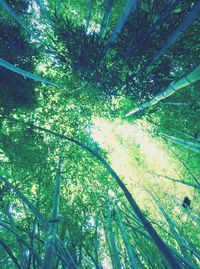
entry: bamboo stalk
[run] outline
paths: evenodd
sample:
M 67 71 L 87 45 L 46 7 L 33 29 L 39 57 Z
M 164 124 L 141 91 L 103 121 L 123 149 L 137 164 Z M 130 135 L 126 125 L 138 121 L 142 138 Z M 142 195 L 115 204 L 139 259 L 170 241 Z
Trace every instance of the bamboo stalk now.
M 22 28 L 26 30 L 30 35 L 31 36 L 45 46 L 53 50 L 48 44 L 47 44 L 27 26 L 23 20 L 23 19 L 20 18 L 11 7 L 7 4 L 5 0 L 0 0 L 0 4 L 11 16 Z
M 88 8 L 89 12 L 88 13 L 88 17 L 86 23 L 86 32 L 88 32 L 88 29 L 90 24 L 92 12 L 94 2 L 93 4 L 93 0 L 88 0 Z
M 171 14 L 171 13 L 180 2 L 180 0 L 176 0 L 175 2 L 169 4 L 169 7 L 163 11 L 163 12 L 160 16 L 150 27 L 143 31 L 136 41 L 132 41 L 130 48 L 128 48 L 126 53 L 126 57 L 133 57 L 133 56 L 138 49 L 139 49 L 141 44 L 153 33 L 157 30 L 160 26 Z
M 62 84 L 50 81 L 41 77 L 39 77 L 18 67 L 15 66 L 1 58 L 0 59 L 0 66 L 1 66 L 7 69 L 20 75 L 31 79 L 35 81 L 41 82 L 45 84 L 47 84 L 58 87 L 64 86 L 64 84 Z
M 44 15 L 49 24 L 50 25 L 54 24 L 52 21 L 52 20 L 49 15 L 47 11 L 44 3 L 43 0 L 35 0 L 41 11 Z
M 109 207 L 107 210 L 107 215 L 106 213 L 107 218 L 107 222 L 106 226 L 108 237 L 107 235 L 109 242 L 111 258 L 113 269 L 121 269 L 119 254 L 117 248 L 115 240 L 115 236 L 112 227 L 112 221 Z
M 131 244 L 130 243 L 126 230 L 126 229 L 122 221 L 122 216 L 120 211 L 116 208 L 115 210 L 117 218 L 117 222 L 119 226 L 124 242 L 126 247 L 129 259 L 131 266 L 132 269 L 137 269 L 138 267 L 137 263 L 138 263 L 136 258 L 136 254 Z
M 112 9 L 113 4 L 113 0 L 107 0 L 107 2 L 105 8 L 104 14 L 101 26 L 99 36 L 100 34 L 100 36 L 102 39 L 105 35 L 106 28 L 108 24 Z
M 157 133 L 161 136 L 168 139 L 174 143 L 175 143 L 198 153 L 200 153 L 200 143 L 196 143 L 191 141 L 189 141 L 185 139 L 178 138 L 173 136 L 168 135 L 164 133 Z
M 127 0 L 127 2 L 122 14 L 113 31 L 110 37 L 106 43 L 104 50 L 104 54 L 103 52 L 104 58 L 106 55 L 114 44 L 115 43 L 118 36 L 128 19 L 132 12 L 136 6 L 137 2 L 137 0 Z
M 182 240 L 179 235 L 177 231 L 177 227 L 175 227 L 175 225 L 160 203 L 158 201 L 154 195 L 148 190 L 146 188 L 142 187 L 148 194 L 152 199 L 157 207 L 160 211 L 161 212 L 165 219 L 168 224 L 169 228 L 171 232 L 174 237 L 174 238 L 178 244 L 182 254 L 187 262 L 189 268 L 193 269 L 197 269 L 197 268 L 193 261 L 189 256 L 187 252 L 187 250 L 183 244 Z
M 173 82 L 167 87 L 163 90 L 157 94 L 151 99 L 147 101 L 142 103 L 137 107 L 133 109 L 125 115 L 126 117 L 130 116 L 151 106 L 156 104 L 160 101 L 170 96 L 176 92 L 177 91 L 199 80 L 200 80 L 200 65 L 198 65 L 192 72 L 178 80 Z
M 161 47 L 153 56 L 145 65 L 143 68 L 144 69 L 148 67 L 153 64 L 157 60 L 173 45 L 175 44 L 175 43 L 186 31 L 194 22 L 199 16 L 200 14 L 200 1 L 198 1 L 192 10 L 182 22 L 176 29 L 169 37 L 167 40 Z
M 45 253 L 42 269 L 47 269 L 45 268 L 52 269 L 53 269 L 55 260 L 54 254 L 56 241 L 56 237 L 57 227 L 59 212 L 59 205 L 60 191 L 61 171 L 62 161 L 63 161 L 61 156 L 60 155 L 59 159 L 57 171 L 56 180 L 55 190 L 52 208 L 52 212 L 51 219 L 49 226 L 48 235 L 45 246 Z
M 8 246 L 4 241 L 0 239 L 0 245 L 2 245 L 2 246 L 12 261 L 16 267 L 16 268 L 21 269 L 23 269 L 18 262 L 16 258 L 13 253 Z

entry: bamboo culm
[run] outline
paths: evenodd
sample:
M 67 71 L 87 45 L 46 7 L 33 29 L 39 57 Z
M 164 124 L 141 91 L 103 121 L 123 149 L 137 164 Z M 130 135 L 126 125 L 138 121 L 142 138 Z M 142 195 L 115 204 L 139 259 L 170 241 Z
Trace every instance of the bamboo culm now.
M 183 245 L 183 241 L 180 237 L 175 226 L 175 225 L 169 216 L 166 212 L 163 207 L 158 201 L 152 193 L 148 190 L 143 187 L 143 189 L 147 192 L 154 202 L 157 207 L 158 208 L 168 224 L 170 230 L 174 238 L 178 244 L 182 254 L 187 262 L 187 265 L 192 269 L 196 269 L 196 266 L 189 256 L 189 255 L 184 244 Z
M 31 211 L 37 218 L 38 220 L 41 224 L 45 231 L 48 231 L 49 227 L 49 224 L 47 220 L 28 199 L 22 192 L 11 183 L 3 176 L 0 175 L 0 179 L 8 188 L 13 190 L 16 194 L 28 207 Z M 56 236 L 57 243 L 59 247 L 59 251 L 61 252 L 65 259 L 66 264 L 69 264 L 74 267 L 71 268 L 76 268 L 75 262 L 73 260 L 70 254 L 63 244 L 62 243 L 62 242 L 58 236 Z
M 107 212 L 107 222 L 106 226 L 108 237 L 107 235 L 109 242 L 110 252 L 112 264 L 113 269 L 121 269 L 120 260 L 118 251 L 115 240 L 115 236 L 112 227 L 112 220 L 110 210 L 108 207 Z
M 194 22 L 199 16 L 200 14 L 200 1 L 198 1 L 192 10 L 182 22 L 176 29 L 169 37 L 167 40 L 161 47 L 145 65 L 143 68 L 143 70 L 153 64 L 171 47 L 186 31 Z
M 106 7 L 105 5 L 105 10 L 101 26 L 99 36 L 100 34 L 101 39 L 102 38 L 105 36 L 105 32 L 108 24 L 112 9 L 113 4 L 113 0 L 107 0 Z
M 18 67 L 13 65 L 10 63 L 1 58 L 0 59 L 0 66 L 1 66 L 7 69 L 20 75 L 24 77 L 29 78 L 35 81 L 41 82 L 45 84 L 48 84 L 53 86 L 60 87 L 64 86 L 64 84 L 60 84 L 55 82 L 50 81 L 41 77 L 39 77 Z
M 53 25 L 54 24 L 47 11 L 44 3 L 43 0 L 35 0 L 41 11 L 44 15 L 49 24 L 49 25 Z
M 88 17 L 86 23 L 86 31 L 87 33 L 90 25 L 90 24 L 92 12 L 94 2 L 93 4 L 93 0 L 89 0 L 88 5 L 88 11 L 89 9 Z
M 110 37 L 106 43 L 105 46 L 103 54 L 103 57 L 105 57 L 109 51 L 116 41 L 116 40 L 118 36 L 128 19 L 131 14 L 136 6 L 137 2 L 137 0 L 127 0 L 127 2 L 122 14 Z
M 7 4 L 5 0 L 0 0 L 0 4 L 10 15 L 22 28 L 26 30 L 26 32 L 30 34 L 30 36 L 34 38 L 34 39 L 38 41 L 46 47 L 50 49 L 52 52 L 53 50 L 53 48 L 52 48 L 47 44 L 27 26 L 23 20 L 23 19 L 20 18 L 11 7 Z
M 126 230 L 126 228 L 122 220 L 122 216 L 120 210 L 119 211 L 116 207 L 115 210 L 117 218 L 117 222 L 119 226 L 120 230 L 121 233 L 125 244 L 129 259 L 131 266 L 132 269 L 137 269 L 138 267 L 137 263 L 138 263 L 136 258 L 136 254 L 129 240 Z
M 60 156 L 58 164 L 58 166 L 56 178 L 56 183 L 54 196 L 52 208 L 52 213 L 50 222 L 49 227 L 48 233 L 48 237 L 46 241 L 45 248 L 45 255 L 43 263 L 42 269 L 47 269 L 45 268 L 52 269 L 54 266 L 54 255 L 56 240 L 57 225 L 58 221 L 59 211 L 59 207 L 60 189 L 61 173 L 62 157 Z
M 175 143 L 182 146 L 187 149 L 191 150 L 195 152 L 200 153 L 200 143 L 196 142 L 197 143 L 188 140 L 179 138 L 172 136 L 169 135 L 164 133 L 159 133 L 157 134 L 163 137 L 168 139 L 174 143 Z
M 164 11 L 156 21 L 148 28 L 144 31 L 140 35 L 136 41 L 135 40 L 133 41 L 132 42 L 126 53 L 126 57 L 133 57 L 134 53 L 139 49 L 141 44 L 153 33 L 158 29 L 163 22 L 169 17 L 171 13 L 180 2 L 182 0 L 177 0 L 174 2 L 169 4 L 169 7 L 166 9 Z
M 147 101 L 142 103 L 137 107 L 133 109 L 125 115 L 126 117 L 130 116 L 151 106 L 156 104 L 162 100 L 170 96 L 176 92 L 177 91 L 199 80 L 200 80 L 200 65 L 198 65 L 192 72 L 178 80 L 173 82 L 167 87 L 163 90 L 157 94 L 151 99 Z

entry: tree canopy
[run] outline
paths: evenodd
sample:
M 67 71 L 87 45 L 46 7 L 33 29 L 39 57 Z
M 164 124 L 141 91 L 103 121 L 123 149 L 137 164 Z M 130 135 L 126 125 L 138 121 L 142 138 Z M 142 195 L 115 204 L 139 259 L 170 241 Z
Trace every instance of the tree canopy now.
M 168 1 L 154 0 L 72 0 L 68 1 L 56 0 L 0 0 L 0 207 L 0 268 L 40 269 L 123 269 L 159 269 L 200 268 L 199 224 L 200 156 L 200 63 L 199 59 L 200 45 L 200 0 L 172 0 Z

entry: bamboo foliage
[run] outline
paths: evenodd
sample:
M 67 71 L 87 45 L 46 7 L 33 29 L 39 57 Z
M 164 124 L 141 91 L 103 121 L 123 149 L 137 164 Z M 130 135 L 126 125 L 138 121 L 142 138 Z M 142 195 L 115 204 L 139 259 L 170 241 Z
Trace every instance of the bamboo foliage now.
M 197 1 L 196 5 L 194 6 L 192 10 L 186 17 L 182 22 L 168 38 L 167 40 L 161 47 L 152 57 L 145 65 L 143 69 L 144 69 L 153 64 L 166 52 L 169 48 L 175 44 L 175 43 L 186 31 L 194 22 L 199 16 L 200 14 L 200 1 Z
M 141 104 L 126 115 L 128 116 L 147 108 L 170 96 L 175 92 L 200 79 L 200 66 L 184 77 L 171 83 L 167 88 L 162 88 L 166 81 L 171 81 L 170 71 L 174 74 L 188 66 L 196 66 L 196 62 L 185 60 L 181 51 L 182 61 L 169 59 L 163 63 L 165 71 L 153 71 L 149 86 L 142 83 L 140 75 L 132 74 L 140 68 L 140 60 L 150 65 L 165 53 L 198 16 L 198 0 L 193 3 L 183 3 L 179 0 L 165 1 L 156 6 L 157 1 L 140 2 L 132 20 L 131 15 L 139 0 L 125 0 L 126 5 L 113 31 L 105 44 L 106 30 L 111 28 L 108 23 L 113 9 L 113 16 L 116 20 L 121 8 L 113 6 L 114 0 L 106 0 L 99 36 L 95 33 L 91 33 L 91 16 L 96 25 L 101 11 L 93 9 L 94 0 L 85 0 L 88 5 L 85 28 L 75 15 L 83 19 L 82 6 L 76 1 L 65 2 L 60 0 L 52 1 L 45 0 L 27 1 L 0 0 L 0 5 L 5 9 L 0 25 L 4 27 L 0 41 L 5 42 L 5 56 L 0 59 L 3 81 L 0 93 L 4 99 L 4 93 L 11 92 L 19 78 L 19 88 L 22 92 L 20 77 L 22 82 L 31 79 L 54 87 L 67 87 L 57 93 L 58 89 L 46 86 L 47 96 L 43 91 L 44 86 L 36 88 L 37 107 L 21 109 L 21 105 L 16 107 L 11 117 L 6 104 L 0 117 L 3 121 L 1 125 L 2 151 L 0 159 L 4 171 L 0 177 L 0 204 L 13 202 L 14 208 L 13 220 L 9 212 L 0 214 L 0 234 L 8 236 L 8 240 L 0 239 L 0 246 L 5 252 L 2 257 L 10 267 L 12 262 L 14 267 L 22 269 L 61 269 L 93 268 L 102 269 L 107 263 L 109 248 L 114 269 L 129 268 L 148 268 L 157 269 L 166 268 L 170 269 L 195 268 L 195 263 L 198 257 L 197 251 L 181 232 L 168 215 L 157 199 L 155 203 L 167 222 L 170 231 L 162 227 L 148 213 L 155 213 L 141 209 L 123 179 L 119 177 L 91 138 L 84 133 L 85 123 L 91 119 L 92 112 L 97 112 L 107 106 L 101 102 L 108 98 L 101 93 L 95 94 L 95 87 L 112 93 L 112 107 L 115 100 L 115 93 L 119 87 L 119 108 L 127 96 L 133 96 L 137 89 L 143 88 L 144 96 L 149 96 L 154 85 L 156 91 L 162 89 L 152 99 Z M 64 217 L 59 226 L 59 204 L 61 180 L 61 168 L 63 157 L 59 158 L 55 183 L 54 197 L 48 196 L 51 191 L 49 179 L 53 172 L 54 157 L 51 150 L 57 151 L 57 147 L 61 140 L 69 142 L 70 155 L 73 154 L 69 170 L 63 171 L 71 183 L 66 186 L 62 185 L 61 209 Z M 150 41 L 150 35 L 155 33 L 156 39 L 161 41 L 165 39 L 162 29 L 168 28 L 167 18 L 174 12 L 173 20 L 179 17 L 180 12 L 193 5 L 193 9 L 158 52 L 148 61 L 149 50 L 145 51 L 143 56 L 139 51 L 141 42 Z M 186 148 L 200 153 L 199 141 L 192 142 L 162 133 L 158 134 Z M 46 79 L 33 73 L 40 73 L 39 69 L 31 69 L 38 64 L 31 56 L 28 49 L 22 49 L 29 42 L 30 47 L 38 47 L 39 65 L 49 64 L 43 73 Z M 128 39 L 132 29 L 132 22 L 135 30 L 143 34 L 132 33 L 137 37 L 126 56 Z M 87 87 L 70 95 L 71 81 L 82 84 L 86 81 Z M 49 80 L 51 74 L 70 81 L 69 85 Z M 26 183 L 24 187 L 30 187 L 30 196 L 20 191 L 17 186 Z M 189 219 L 191 227 L 192 241 L 196 240 L 193 217 Z M 16 179 L 13 185 L 3 174 L 16 174 Z M 196 184 L 185 183 L 180 180 L 169 179 L 169 180 L 196 188 Z M 36 192 L 39 196 L 36 206 L 28 197 L 35 196 Z M 22 31 L 15 22 L 16 22 L 32 37 L 27 40 Z M 133 63 L 125 58 L 138 52 Z M 52 209 L 50 221 L 39 212 L 48 213 Z M 15 39 L 19 31 L 24 40 L 19 39 L 19 47 Z M 9 75 L 16 77 L 15 82 L 9 86 Z M 5 10 L 12 18 L 4 23 Z M 52 130 L 40 127 L 39 122 L 47 126 L 52 125 Z M 147 30 L 146 23 L 150 20 L 155 21 Z M 43 171 L 46 167 L 50 167 L 46 178 Z M 12 35 L 7 35 L 7 31 L 12 24 Z M 78 139 L 62 133 L 77 134 Z M 115 196 L 107 194 L 108 189 L 114 191 Z M 166 121 L 161 120 L 159 126 L 167 125 Z M 115 197 L 119 207 L 113 208 Z M 106 215 L 98 216 L 99 208 Z M 183 105 L 185 101 L 179 100 L 176 105 Z M 107 58 L 103 64 L 104 57 L 114 48 Z M 178 64 L 171 71 L 171 66 L 174 62 Z M 20 65 L 21 62 L 32 68 L 27 68 Z M 157 12 L 164 10 L 158 19 Z M 110 195 L 109 204 L 104 202 Z M 16 120 L 20 117 L 30 121 Z M 44 42 L 53 44 L 53 49 Z M 186 42 L 185 51 L 191 42 Z M 86 161 L 89 167 L 82 168 Z M 14 212 L 24 207 L 23 212 Z M 152 14 L 148 14 L 148 8 L 152 9 Z M 20 180 L 27 175 L 26 182 Z M 14 197 L 9 198 L 9 193 L 13 193 Z M 82 156 L 82 150 L 85 151 L 86 156 Z M 48 209 L 51 198 L 53 202 Z M 157 34 L 158 27 L 162 32 Z M 165 81 L 161 81 L 165 73 Z M 190 102 L 194 102 L 192 94 Z M 152 45 L 151 51 L 156 52 Z M 16 102 L 21 98 L 16 96 Z M 88 144 L 81 143 L 88 140 Z M 121 208 L 126 210 L 125 215 Z M 49 25 L 44 25 L 45 20 Z M 174 10 L 180 2 L 180 6 Z M 13 125 L 8 121 L 14 121 Z M 32 122 L 38 122 L 35 126 Z M 187 214 L 191 214 L 189 208 Z M 169 244 L 175 242 L 175 246 Z M 25 56 L 21 55 L 24 50 Z M 16 43 L 16 54 L 14 47 Z M 55 22 L 53 17 L 55 12 Z
M 173 82 L 166 88 L 157 94 L 151 99 L 143 103 L 142 103 L 137 107 L 133 109 L 125 115 L 126 117 L 130 116 L 151 106 L 156 104 L 160 101 L 170 96 L 179 90 L 199 80 L 200 80 L 200 65 L 198 65 L 192 72 L 178 80 Z
M 69 141 L 79 146 L 99 160 L 104 167 L 113 178 L 117 184 L 124 194 L 130 205 L 134 213 L 140 221 L 150 236 L 153 240 L 164 260 L 165 260 L 168 265 L 170 269 L 175 269 L 173 268 L 181 269 L 181 267 L 179 263 L 172 253 L 170 249 L 169 248 L 158 234 L 151 224 L 145 216 L 133 197 L 123 182 L 117 174 L 108 163 L 100 154 L 84 144 L 73 138 L 71 138 L 62 134 L 57 133 L 45 128 L 37 126 L 33 124 L 27 123 L 24 124 L 26 124 L 31 127 L 50 134 L 61 139 Z M 24 122 L 13 118 L 7 117 L 7 119 L 8 119 L 24 123 Z

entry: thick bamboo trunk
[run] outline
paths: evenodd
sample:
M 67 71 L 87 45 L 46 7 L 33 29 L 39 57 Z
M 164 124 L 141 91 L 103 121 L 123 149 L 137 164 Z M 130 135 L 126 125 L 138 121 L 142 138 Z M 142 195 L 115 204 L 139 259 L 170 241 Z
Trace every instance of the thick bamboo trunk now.
M 64 85 L 50 81 L 48 80 L 37 76 L 18 67 L 13 65 L 10 63 L 6 61 L 1 58 L 0 59 L 0 66 L 1 66 L 7 69 L 20 75 L 31 79 L 35 81 L 41 82 L 45 84 L 47 84 L 58 87 L 63 86 L 64 86 Z
M 160 27 L 160 25 L 164 23 L 166 19 L 170 16 L 172 12 L 175 8 L 180 2 L 182 0 L 177 0 L 174 2 L 169 4 L 169 7 L 166 9 L 164 11 L 156 21 L 151 26 L 141 33 L 141 34 L 136 41 L 133 41 L 130 47 L 127 51 L 126 53 L 126 57 L 133 57 L 134 53 L 138 50 L 143 42 L 152 34 Z
M 189 141 L 185 139 L 178 138 L 173 136 L 168 135 L 164 133 L 157 133 L 161 136 L 168 139 L 174 143 L 175 143 L 184 147 L 185 148 L 189 149 L 198 153 L 200 153 L 200 143 L 197 142 L 197 143 Z
M 200 14 L 200 1 L 198 1 L 192 10 L 182 22 L 176 29 L 169 37 L 167 40 L 161 47 L 153 56 L 145 65 L 143 69 L 144 69 L 151 65 L 163 55 L 171 46 L 175 44 L 175 43 L 186 31 L 194 22 L 199 16 Z
M 169 248 L 166 244 L 161 238 L 148 220 L 143 213 L 130 193 L 125 185 L 116 173 L 103 157 L 97 152 L 93 150 L 84 144 L 75 139 L 66 136 L 52 131 L 48 129 L 40 127 L 30 123 L 26 123 L 22 121 L 13 118 L 7 117 L 5 118 L 22 123 L 32 127 L 33 128 L 50 134 L 61 139 L 63 139 L 71 142 L 79 146 L 85 150 L 90 153 L 99 160 L 104 167 L 111 175 L 113 177 L 117 184 L 124 194 L 130 205 L 134 213 L 143 225 L 146 230 L 154 242 L 158 249 L 160 253 L 168 265 L 169 268 L 172 269 L 176 268 L 177 269 L 182 269 L 182 267 L 179 262 L 174 256 Z
M 103 38 L 105 36 L 105 32 L 108 24 L 112 9 L 113 4 L 113 0 L 107 0 L 107 2 L 105 8 L 104 14 L 101 26 L 99 35 Z
M 114 44 L 115 43 L 117 38 L 121 31 L 128 19 L 135 7 L 137 3 L 137 0 L 127 0 L 127 2 L 123 12 L 119 20 L 105 46 L 103 56 L 104 54 L 104 58 L 108 52 Z
M 149 107 L 156 104 L 160 101 L 170 96 L 176 92 L 177 91 L 199 80 L 200 80 L 200 65 L 193 70 L 193 71 L 187 75 L 183 77 L 179 80 L 173 82 L 166 88 L 157 94 L 151 99 L 145 102 L 140 104 L 140 105 L 129 112 L 125 115 L 127 117 L 145 109 L 148 107 Z

